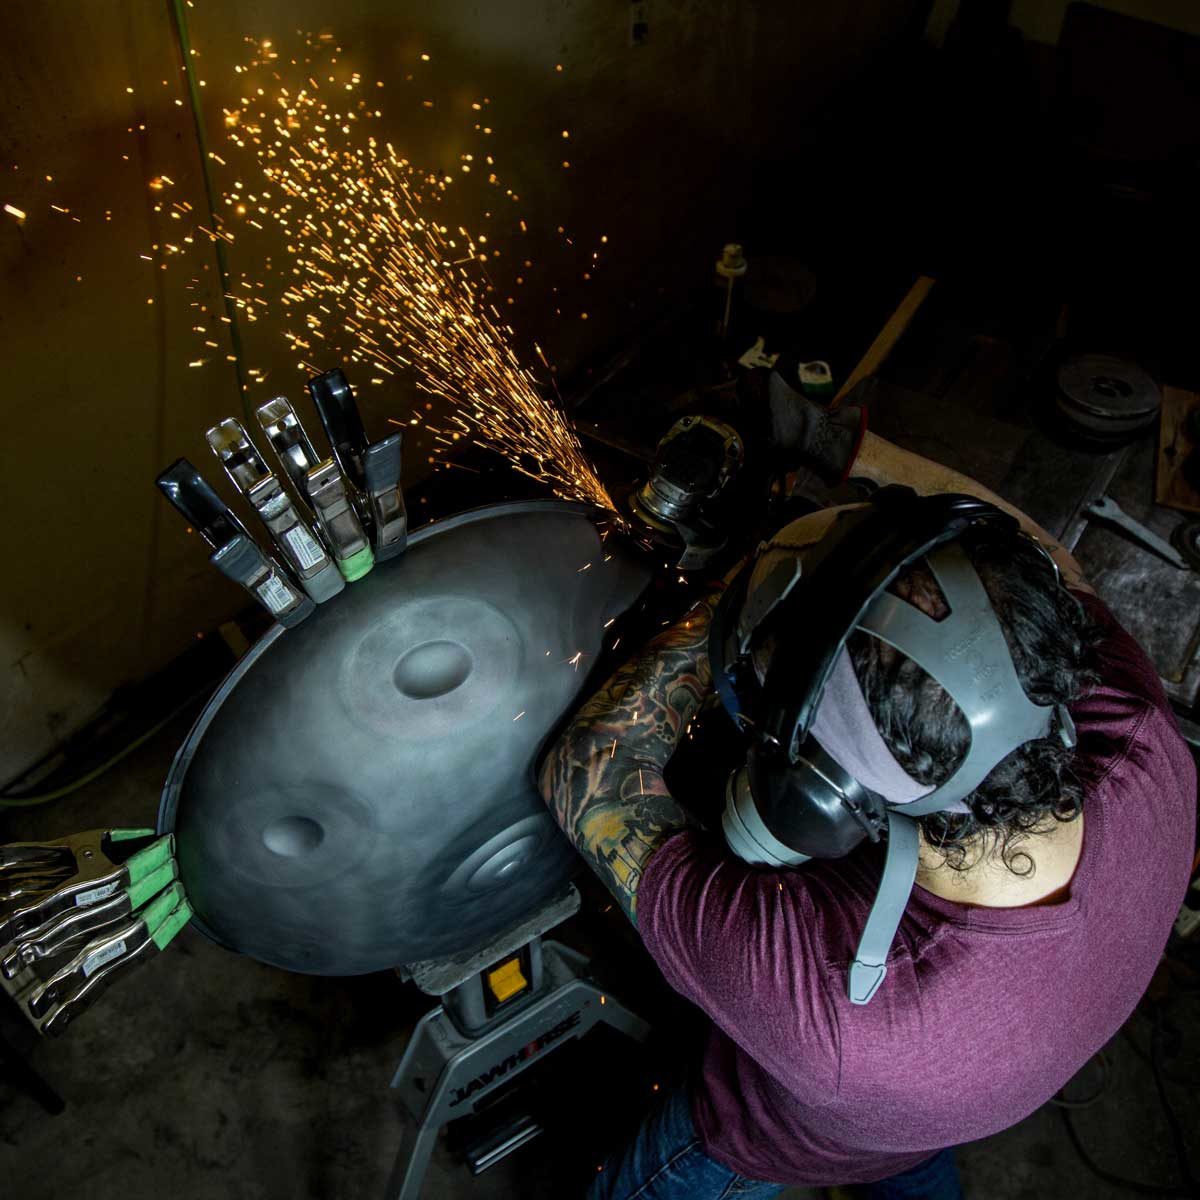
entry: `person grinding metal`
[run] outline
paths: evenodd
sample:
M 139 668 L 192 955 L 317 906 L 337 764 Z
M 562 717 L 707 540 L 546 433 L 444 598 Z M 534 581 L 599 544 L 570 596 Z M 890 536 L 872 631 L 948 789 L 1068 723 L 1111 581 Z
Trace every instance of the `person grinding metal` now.
M 819 409 L 776 374 L 768 384 L 773 446 L 833 484 L 853 475 L 880 486 L 868 502 L 821 510 L 791 523 L 761 546 L 740 573 L 654 640 L 586 702 L 553 745 L 540 771 L 541 789 L 558 823 L 627 913 L 668 983 L 709 1017 L 712 1025 L 691 1083 L 659 1101 L 632 1142 L 602 1166 L 588 1192 L 594 1200 L 690 1200 L 774 1196 L 786 1186 L 862 1185 L 868 1197 L 960 1197 L 952 1147 L 1005 1130 L 1048 1100 L 1119 1030 L 1149 983 L 1188 884 L 1195 825 L 1196 771 L 1150 661 L 1089 588 L 1072 556 L 1026 516 L 973 481 L 868 434 L 860 408 Z M 694 715 L 714 689 L 745 738 L 746 759 L 729 780 L 720 832 L 702 830 L 669 792 L 662 773 Z

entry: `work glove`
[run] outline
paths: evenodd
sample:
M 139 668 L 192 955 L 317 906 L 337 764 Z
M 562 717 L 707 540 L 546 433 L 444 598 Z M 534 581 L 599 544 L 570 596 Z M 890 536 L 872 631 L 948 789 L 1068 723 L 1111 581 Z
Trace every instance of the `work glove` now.
M 768 406 L 771 447 L 778 462 L 786 468 L 806 467 L 828 486 L 834 487 L 846 480 L 860 448 L 866 428 L 866 411 L 863 406 L 854 404 L 825 408 L 808 398 L 800 391 L 795 359 L 783 358 L 768 379 Z

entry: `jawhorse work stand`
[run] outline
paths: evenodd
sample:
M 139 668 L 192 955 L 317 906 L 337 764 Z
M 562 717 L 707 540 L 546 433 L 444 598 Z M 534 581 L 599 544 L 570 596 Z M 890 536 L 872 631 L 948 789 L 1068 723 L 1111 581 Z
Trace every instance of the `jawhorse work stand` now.
M 416 1125 L 406 1125 L 387 1189 L 386 1200 L 417 1200 L 439 1131 L 450 1122 L 476 1112 L 491 1094 L 552 1053 L 603 1022 L 641 1042 L 651 1033 L 648 1024 L 586 978 L 587 957 L 542 936 L 579 909 L 579 893 L 572 886 L 562 895 L 467 958 L 410 964 L 405 971 L 424 992 L 441 998 L 441 1003 L 419 1020 L 392 1081 Z M 531 1121 L 515 1127 L 474 1162 L 477 1174 L 536 1136 L 541 1128 Z

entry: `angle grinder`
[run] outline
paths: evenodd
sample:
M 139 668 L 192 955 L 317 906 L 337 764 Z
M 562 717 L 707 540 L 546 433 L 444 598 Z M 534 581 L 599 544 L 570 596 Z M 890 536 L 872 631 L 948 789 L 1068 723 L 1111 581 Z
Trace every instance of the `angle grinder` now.
M 727 535 L 721 528 L 722 501 L 745 462 L 743 438 L 730 426 L 709 416 L 688 415 L 676 422 L 659 442 L 650 474 L 644 484 L 631 495 L 629 503 L 633 514 L 650 530 L 653 540 L 680 554 L 676 566 L 683 571 L 704 566 L 726 545 Z

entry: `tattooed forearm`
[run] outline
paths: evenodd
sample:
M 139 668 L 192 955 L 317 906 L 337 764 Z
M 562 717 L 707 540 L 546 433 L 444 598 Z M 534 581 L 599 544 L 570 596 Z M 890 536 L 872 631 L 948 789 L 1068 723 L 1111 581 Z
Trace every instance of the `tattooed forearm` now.
M 712 685 L 705 644 L 715 593 L 699 602 L 683 619 L 653 640 L 642 654 L 620 668 L 580 710 L 548 756 L 541 773 L 542 792 L 560 825 L 630 916 L 636 920 L 636 894 L 642 871 L 651 854 L 666 838 L 689 822 L 686 812 L 670 797 L 662 773 L 681 737 Z

